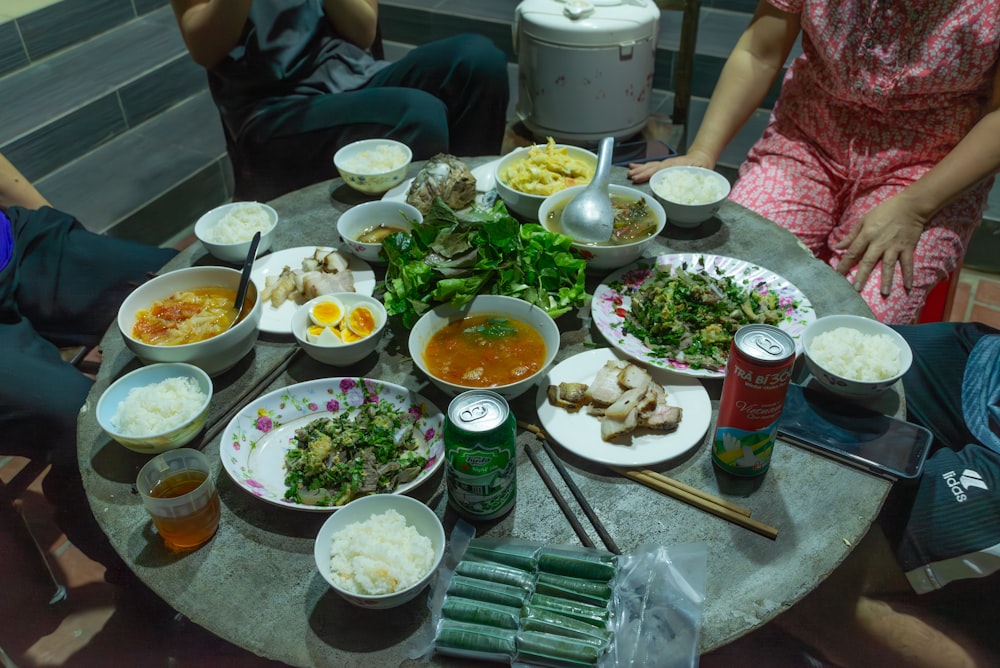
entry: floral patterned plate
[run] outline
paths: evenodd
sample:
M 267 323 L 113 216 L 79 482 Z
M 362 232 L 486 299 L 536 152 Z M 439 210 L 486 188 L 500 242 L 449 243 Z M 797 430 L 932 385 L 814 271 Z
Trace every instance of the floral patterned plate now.
M 731 276 L 738 282 L 763 292 L 772 291 L 778 295 L 780 304 L 785 307 L 785 318 L 777 326 L 791 336 L 796 344 L 797 351 L 802 352 L 799 337 L 808 324 L 816 320 L 816 314 L 811 304 L 798 288 L 782 277 L 765 268 L 741 260 L 723 256 L 697 253 L 662 255 L 656 258 L 641 260 L 613 273 L 602 282 L 595 291 L 591 306 L 592 318 L 597 328 L 612 346 L 629 357 L 649 365 L 700 378 L 723 378 L 725 370 L 692 369 L 687 363 L 654 354 L 641 340 L 623 330 L 623 324 L 631 303 L 631 296 L 654 270 L 653 265 L 674 267 L 684 265 L 695 267 L 702 263 L 705 269 L 711 271 L 719 270 L 725 275 Z
M 373 379 L 340 377 L 319 379 L 292 385 L 257 398 L 245 407 L 230 421 L 221 437 L 220 454 L 223 467 L 239 486 L 261 499 L 279 506 L 317 512 L 332 512 L 339 506 L 320 507 L 284 500 L 285 454 L 292 447 L 295 430 L 318 418 L 335 414 L 367 402 L 391 402 L 395 407 L 420 414 L 418 422 L 428 442 L 428 462 L 421 474 L 412 481 L 397 488 L 394 493 L 404 493 L 418 486 L 430 477 L 443 462 L 442 428 L 444 417 L 440 410 L 424 397 L 398 385 Z

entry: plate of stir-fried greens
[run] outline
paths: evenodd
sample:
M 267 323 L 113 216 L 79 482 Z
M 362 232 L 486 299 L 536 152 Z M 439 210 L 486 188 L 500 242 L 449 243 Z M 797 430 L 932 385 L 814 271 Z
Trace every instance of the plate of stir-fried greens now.
M 330 512 L 363 495 L 407 492 L 430 478 L 443 462 L 442 412 L 421 395 L 395 384 L 367 378 L 343 377 L 318 379 L 288 386 L 253 400 L 232 419 L 221 437 L 220 452 L 223 467 L 239 486 L 266 502 L 302 510 Z
M 796 341 L 807 325 L 816 319 L 814 309 L 801 291 L 784 278 L 765 268 L 742 260 L 718 255 L 687 253 L 642 260 L 611 274 L 595 291 L 591 310 L 595 325 L 613 347 L 632 358 L 647 364 L 698 377 L 708 378 L 723 377 L 733 335 L 739 327 L 753 322 L 778 326 Z

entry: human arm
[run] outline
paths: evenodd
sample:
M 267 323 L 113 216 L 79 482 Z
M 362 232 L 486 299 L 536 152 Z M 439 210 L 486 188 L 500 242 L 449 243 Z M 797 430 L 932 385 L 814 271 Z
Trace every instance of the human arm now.
M 219 64 L 236 45 L 249 15 L 252 0 L 170 0 L 182 36 L 191 56 L 196 63 L 209 69 Z
M 680 164 L 714 168 L 724 148 L 739 131 L 762 102 L 783 68 L 800 30 L 799 15 L 780 11 L 764 0 L 760 0 L 750 23 L 727 59 L 697 134 L 686 155 L 657 162 L 630 165 L 628 175 L 636 183 L 646 182 L 656 171 L 666 166 Z
M 37 209 L 43 206 L 51 206 L 47 199 L 39 193 L 37 189 L 33 186 L 7 158 L 0 154 L 0 209 L 5 210 L 12 206 L 18 206 L 28 209 Z
M 339 36 L 361 48 L 366 49 L 370 48 L 374 42 L 378 24 L 378 11 L 377 0 L 324 0 L 324 12 L 335 31 Z
M 994 78 L 994 94 L 991 109 L 943 159 L 911 185 L 869 211 L 835 248 L 847 250 L 837 266 L 837 271 L 845 275 L 855 266 L 859 267 L 852 283 L 859 292 L 863 288 L 875 266 L 882 262 L 880 291 L 884 296 L 891 292 L 895 263 L 900 263 L 904 288 L 911 289 L 913 278 L 913 253 L 926 224 L 943 208 L 958 199 L 976 185 L 1000 170 L 1000 68 Z

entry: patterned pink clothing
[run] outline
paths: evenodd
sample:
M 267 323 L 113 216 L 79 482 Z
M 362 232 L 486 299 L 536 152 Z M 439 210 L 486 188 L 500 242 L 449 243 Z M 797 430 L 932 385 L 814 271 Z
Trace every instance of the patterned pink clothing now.
M 793 231 L 820 258 L 835 267 L 845 251 L 832 249 L 871 208 L 902 190 L 940 161 L 981 118 L 989 104 L 1000 47 L 1000 0 L 839 0 L 769 0 L 777 9 L 801 15 L 803 53 L 787 71 L 780 96 L 762 138 L 752 147 L 730 198 Z M 903 288 L 901 270 L 896 265 L 892 294 L 885 299 L 880 295 L 881 264 L 872 272 L 862 295 L 877 317 L 887 323 L 914 323 L 930 289 L 955 268 L 973 231 L 980 221 L 991 182 L 986 182 L 941 211 L 926 227 L 914 253 L 914 286 L 908 294 Z

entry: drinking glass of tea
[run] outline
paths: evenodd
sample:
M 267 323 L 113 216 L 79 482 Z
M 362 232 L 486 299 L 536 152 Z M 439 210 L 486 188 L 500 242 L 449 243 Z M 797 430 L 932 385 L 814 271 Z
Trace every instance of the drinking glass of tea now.
M 179 448 L 158 455 L 145 464 L 139 472 L 136 485 L 146 509 L 149 513 L 155 526 L 169 549 L 183 551 L 200 546 L 213 536 L 217 529 L 220 517 L 220 504 L 218 495 L 211 473 L 211 468 L 208 458 L 200 451 L 188 448 Z

